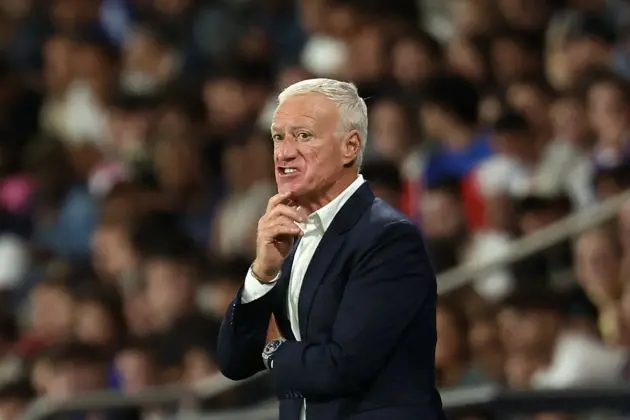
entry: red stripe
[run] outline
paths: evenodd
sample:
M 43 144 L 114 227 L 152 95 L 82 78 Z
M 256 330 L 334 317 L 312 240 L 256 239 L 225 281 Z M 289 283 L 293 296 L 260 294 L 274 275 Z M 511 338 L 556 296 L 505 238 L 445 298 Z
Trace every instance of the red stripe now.
M 486 205 L 478 184 L 475 171 L 474 170 L 470 172 L 463 178 L 461 194 L 464 206 L 465 214 L 469 230 L 474 232 L 487 226 L 486 213 Z

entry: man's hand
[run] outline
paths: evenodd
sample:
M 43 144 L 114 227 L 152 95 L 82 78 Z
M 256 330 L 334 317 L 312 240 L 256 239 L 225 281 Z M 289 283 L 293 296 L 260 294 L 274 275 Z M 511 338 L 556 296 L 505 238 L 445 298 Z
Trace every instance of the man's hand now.
M 296 222 L 305 222 L 307 217 L 305 211 L 296 207 L 290 197 L 291 193 L 282 193 L 274 196 L 269 200 L 266 212 L 258 222 L 256 249 L 256 257 L 252 267 L 254 274 L 263 281 L 272 281 L 279 272 L 284 260 L 288 255 L 293 244 L 294 237 L 303 234 Z

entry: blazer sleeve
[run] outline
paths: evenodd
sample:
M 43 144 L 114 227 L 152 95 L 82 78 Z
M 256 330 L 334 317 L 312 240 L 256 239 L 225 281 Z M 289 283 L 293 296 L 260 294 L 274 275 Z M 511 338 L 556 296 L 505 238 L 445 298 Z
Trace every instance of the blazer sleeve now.
M 435 299 L 436 291 L 436 280 L 418 228 L 413 223 L 406 221 L 391 222 L 358 261 L 346 285 L 330 337 L 326 341 L 310 342 L 285 342 L 274 354 L 272 373 L 279 392 L 300 392 L 306 395 L 311 394 L 342 396 L 358 392 L 371 382 L 378 372 L 385 364 L 409 325 L 428 298 Z
M 265 369 L 262 359 L 262 354 L 266 341 L 270 319 L 273 311 L 278 288 L 275 287 L 261 297 L 248 303 L 242 303 L 243 286 L 241 288 L 225 313 L 220 329 L 218 341 L 217 356 L 219 367 L 224 376 L 233 380 L 240 380 L 248 378 Z

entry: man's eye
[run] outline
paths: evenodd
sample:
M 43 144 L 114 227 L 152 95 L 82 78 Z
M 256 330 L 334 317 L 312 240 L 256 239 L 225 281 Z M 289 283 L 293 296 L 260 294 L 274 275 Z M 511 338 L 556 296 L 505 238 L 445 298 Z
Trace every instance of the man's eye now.
M 280 134 L 273 134 L 272 136 L 272 140 L 275 141 L 280 141 L 282 138 Z
M 306 140 L 310 139 L 311 135 L 308 133 L 300 132 L 302 133 L 298 133 L 296 137 L 297 137 L 298 140 Z

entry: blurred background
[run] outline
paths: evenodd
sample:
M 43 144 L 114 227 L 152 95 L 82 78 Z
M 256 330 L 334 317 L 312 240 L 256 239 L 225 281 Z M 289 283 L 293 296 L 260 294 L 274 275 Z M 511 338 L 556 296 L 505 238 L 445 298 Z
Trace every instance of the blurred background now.
M 630 413 L 630 199 L 630 57 L 630 1 L 619 0 L 0 0 L 0 419 L 166 419 L 192 412 L 209 419 L 216 413 L 273 402 L 273 388 L 265 376 L 240 386 L 221 378 L 214 361 L 219 320 L 244 277 L 253 256 L 256 224 L 275 188 L 269 127 L 278 91 L 295 82 L 310 77 L 331 77 L 354 81 L 369 105 L 370 131 L 363 173 L 379 197 L 399 208 L 421 225 L 439 279 L 437 380 L 449 406 L 451 392 L 480 389 L 537 395 L 531 402 L 570 388 L 613 389 L 627 406 L 612 414 Z M 562 420 L 584 415 L 565 414 L 575 403 L 545 407 L 523 418 Z M 254 410 L 236 412 L 239 419 L 274 419 Z M 592 408 L 603 408 L 593 392 L 571 396 L 576 403 L 590 397 Z M 464 410 L 456 416 L 488 418 L 488 414 Z M 492 410 L 494 418 L 510 416 L 506 407 Z M 277 334 L 271 319 L 269 338 Z

